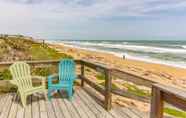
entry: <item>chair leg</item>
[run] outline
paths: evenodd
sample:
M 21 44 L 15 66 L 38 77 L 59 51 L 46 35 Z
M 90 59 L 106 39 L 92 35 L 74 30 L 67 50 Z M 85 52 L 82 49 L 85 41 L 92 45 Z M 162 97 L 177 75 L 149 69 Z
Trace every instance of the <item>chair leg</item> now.
M 51 100 L 51 95 L 52 89 L 48 89 L 48 98 L 50 102 Z
M 21 102 L 24 108 L 25 108 L 26 104 L 26 96 L 22 94 L 20 94 Z
M 71 86 L 68 90 L 68 96 L 69 100 L 72 100 L 72 88 Z
M 46 101 L 48 97 L 47 96 L 47 92 L 48 91 L 44 90 L 44 96 Z

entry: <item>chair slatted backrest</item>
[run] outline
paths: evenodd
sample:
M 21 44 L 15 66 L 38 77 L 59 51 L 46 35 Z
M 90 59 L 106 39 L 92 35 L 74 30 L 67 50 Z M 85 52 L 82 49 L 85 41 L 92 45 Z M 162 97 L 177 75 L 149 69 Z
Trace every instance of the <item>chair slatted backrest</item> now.
M 67 81 L 71 80 L 75 78 L 75 63 L 73 59 L 65 59 L 61 61 L 60 60 L 59 67 L 59 80 L 62 81 Z
M 14 79 L 19 89 L 24 89 L 22 90 L 27 89 L 31 87 L 32 87 L 32 82 L 31 78 L 30 67 L 27 63 L 23 62 L 18 62 L 14 63 L 14 64 L 10 66 L 10 71 L 12 75 L 13 79 L 13 81 Z

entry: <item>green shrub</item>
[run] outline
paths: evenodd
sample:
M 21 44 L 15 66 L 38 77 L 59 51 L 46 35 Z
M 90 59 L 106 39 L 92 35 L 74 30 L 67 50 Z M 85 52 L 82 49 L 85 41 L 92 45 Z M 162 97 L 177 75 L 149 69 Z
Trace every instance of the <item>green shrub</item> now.
M 0 72 L 0 80 L 11 80 L 12 78 L 10 71 L 7 69 L 6 69 L 2 72 Z
M 96 77 L 98 80 L 105 80 L 105 75 L 103 74 L 97 74 Z
M 126 83 L 124 83 L 123 86 L 127 88 L 128 92 L 132 93 L 139 96 L 151 96 L 150 92 L 148 90 L 144 90 L 139 88 L 136 86 L 132 84 Z
M 33 69 L 32 74 L 37 75 L 43 76 L 47 76 L 51 74 L 52 73 L 50 68 L 49 67 L 45 67 L 45 68 L 40 67 L 38 68 Z

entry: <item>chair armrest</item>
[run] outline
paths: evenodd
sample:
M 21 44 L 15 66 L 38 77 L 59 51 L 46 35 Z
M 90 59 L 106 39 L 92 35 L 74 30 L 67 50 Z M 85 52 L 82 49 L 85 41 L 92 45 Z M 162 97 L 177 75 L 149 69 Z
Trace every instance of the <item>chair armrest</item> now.
M 36 79 L 41 80 L 43 86 L 47 85 L 45 84 L 46 78 L 47 77 L 37 76 L 32 76 L 32 79 Z
M 52 84 L 52 80 L 59 77 L 59 75 L 57 74 L 52 74 L 54 75 L 49 75 L 48 78 L 48 85 L 51 85 Z
M 17 85 L 15 80 L 9 80 L 10 83 L 14 85 Z

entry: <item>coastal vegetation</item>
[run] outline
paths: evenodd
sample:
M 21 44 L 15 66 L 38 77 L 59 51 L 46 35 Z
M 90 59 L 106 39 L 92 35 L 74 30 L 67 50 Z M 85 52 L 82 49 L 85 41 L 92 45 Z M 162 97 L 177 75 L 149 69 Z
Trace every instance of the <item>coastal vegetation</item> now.
M 167 107 L 165 108 L 164 109 L 164 113 L 166 113 L 177 118 L 186 118 L 186 112 L 173 108 L 169 108 Z
M 138 96 L 143 96 L 141 97 L 146 96 L 150 97 L 151 95 L 150 91 L 143 89 L 142 89 L 136 85 L 135 84 L 131 84 L 127 82 L 123 82 L 121 87 L 123 87 L 119 89 L 127 89 L 127 91 Z M 97 80 L 101 80 L 101 81 L 105 80 L 105 78 L 104 74 L 97 74 L 96 76 Z M 120 88 L 115 84 L 113 84 L 112 87 L 113 88 L 115 89 Z M 101 85 L 104 85 L 104 82 L 102 82 Z M 116 80 L 116 78 L 113 78 L 113 80 Z
M 134 94 L 138 96 L 142 96 L 142 97 L 144 96 L 147 97 L 145 96 L 150 97 L 151 95 L 151 93 L 147 90 L 141 89 L 135 85 L 134 84 L 124 83 L 123 86 L 127 88 L 127 91 Z
M 51 48 L 46 44 L 41 43 L 34 41 L 31 37 L 27 37 L 20 35 L 4 35 L 0 37 L 0 61 L 15 61 L 28 60 L 26 61 L 35 60 L 48 60 L 57 59 L 68 58 L 72 58 L 72 57 L 64 53 L 61 53 L 52 48 Z M 55 67 L 47 67 L 43 68 L 39 67 L 38 68 L 34 68 L 32 72 L 34 74 L 46 76 L 50 74 L 52 70 L 57 70 L 53 68 Z M 0 71 L 0 79 L 7 80 L 11 79 L 11 76 L 9 70 L 6 68 L 1 68 Z

